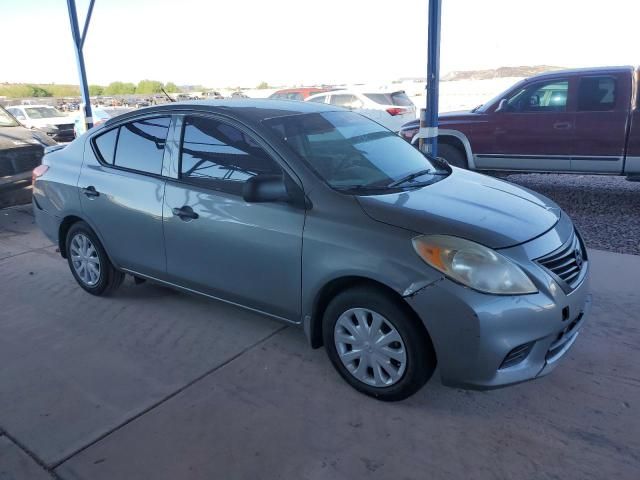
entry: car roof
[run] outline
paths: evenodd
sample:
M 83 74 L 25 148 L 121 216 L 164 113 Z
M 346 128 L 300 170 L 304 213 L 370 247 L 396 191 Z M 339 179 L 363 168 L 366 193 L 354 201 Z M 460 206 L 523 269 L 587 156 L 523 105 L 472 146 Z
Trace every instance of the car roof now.
M 539 78 L 560 76 L 580 74 L 585 74 L 596 73 L 596 74 L 633 72 L 636 69 L 632 66 L 628 65 L 629 66 L 614 66 L 592 67 L 570 69 L 554 70 L 531 76 L 527 78 Z
M 250 122 L 257 123 L 265 119 L 302 114 L 343 110 L 330 105 L 289 100 L 255 99 L 224 99 L 222 100 L 200 100 L 168 103 L 136 110 L 114 117 L 104 123 L 107 126 L 117 122 L 149 113 L 167 114 L 184 111 L 197 111 L 230 115 Z

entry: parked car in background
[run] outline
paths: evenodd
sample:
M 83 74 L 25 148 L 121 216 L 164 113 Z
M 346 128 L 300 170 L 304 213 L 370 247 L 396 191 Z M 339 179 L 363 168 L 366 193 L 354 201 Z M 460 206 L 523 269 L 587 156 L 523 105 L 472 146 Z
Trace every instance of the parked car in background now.
M 640 72 L 632 67 L 604 67 L 550 72 L 523 80 L 492 100 L 470 111 L 445 113 L 439 115 L 438 155 L 446 159 L 453 165 L 474 170 L 492 170 L 607 174 L 626 175 L 628 179 L 640 180 L 640 97 L 639 92 Z M 399 134 L 408 141 L 413 142 L 419 126 L 418 120 L 403 126 Z
M 7 107 L 7 110 L 25 126 L 28 128 L 37 129 L 43 132 L 57 142 L 66 142 L 70 141 L 74 138 L 73 129 L 73 119 L 51 106 L 47 105 L 20 105 Z
M 235 91 L 231 93 L 231 98 L 236 99 L 245 99 L 250 97 L 244 93 L 240 91 Z
M 216 91 L 206 91 L 208 92 L 203 92 L 203 95 L 205 99 L 223 99 L 224 97 L 220 92 Z
M 40 165 L 45 147 L 56 145 L 55 141 L 48 136 L 36 130 L 29 129 L 20 124 L 9 112 L 0 106 L 0 189 L 11 184 L 30 179 L 34 168 Z
M 329 91 L 328 89 L 319 88 L 315 87 L 303 87 L 299 88 L 294 88 L 278 90 L 269 96 L 270 99 L 279 100 L 294 100 L 303 101 L 307 98 L 312 95 Z
M 404 91 L 379 91 L 352 89 L 341 89 L 309 96 L 305 101 L 320 103 L 325 103 L 350 109 L 362 114 L 376 121 L 391 130 L 397 132 L 407 122 L 416 118 L 416 107 Z
M 362 115 L 327 104 L 248 99 L 174 103 L 124 114 L 105 122 L 61 150 L 47 154 L 34 173 L 33 209 L 37 224 L 58 247 L 80 287 L 97 296 L 114 292 L 126 274 L 231 303 L 302 328 L 313 348 L 323 344 L 336 370 L 354 389 L 383 400 L 400 400 L 419 390 L 438 367 L 443 383 L 472 388 L 495 388 L 548 374 L 568 352 L 585 322 L 590 305 L 588 252 L 569 218 L 551 199 L 491 177 L 452 167 L 442 160 L 427 158 L 388 129 Z
M 104 110 L 96 107 L 97 108 L 92 108 L 92 113 L 93 123 L 94 127 L 103 123 L 112 116 Z M 77 137 L 83 134 L 86 130 L 86 126 L 84 122 L 84 117 L 81 112 L 81 114 L 74 117 L 74 137 Z

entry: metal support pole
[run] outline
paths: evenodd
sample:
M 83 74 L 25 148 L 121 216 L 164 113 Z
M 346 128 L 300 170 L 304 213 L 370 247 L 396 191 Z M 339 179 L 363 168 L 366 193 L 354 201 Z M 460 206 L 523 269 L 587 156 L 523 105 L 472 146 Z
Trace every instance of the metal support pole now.
M 440 49 L 441 6 L 442 0 L 429 0 L 428 25 L 428 56 L 426 90 L 426 108 L 421 111 L 420 120 L 419 143 L 419 147 L 421 151 L 432 156 L 437 156 L 438 116 L 439 76 Z
M 67 0 L 68 9 L 71 28 L 75 49 L 77 63 L 80 79 L 80 90 L 84 106 L 83 110 L 86 130 L 90 129 L 93 125 L 92 113 L 89 92 L 83 54 L 83 47 L 94 4 L 94 0 L 90 0 L 90 3 L 82 35 L 81 35 L 78 22 L 75 0 Z

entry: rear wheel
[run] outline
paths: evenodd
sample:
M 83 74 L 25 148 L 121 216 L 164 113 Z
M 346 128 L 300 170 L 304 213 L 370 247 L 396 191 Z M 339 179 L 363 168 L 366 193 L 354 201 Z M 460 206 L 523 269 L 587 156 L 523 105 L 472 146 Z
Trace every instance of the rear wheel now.
M 448 144 L 438 144 L 438 157 L 444 158 L 450 165 L 455 166 L 461 168 L 468 169 L 466 157 L 463 151 L 456 147 Z
M 84 222 L 77 222 L 70 227 L 66 239 L 66 255 L 71 272 L 78 283 L 84 290 L 94 295 L 108 295 L 120 286 L 124 278 L 124 274 L 116 269 L 111 263 L 101 243 L 90 227 Z
M 337 295 L 327 307 L 323 320 L 324 344 L 331 362 L 343 378 L 358 391 L 385 401 L 395 401 L 404 399 L 416 392 L 427 382 L 435 369 L 436 361 L 432 346 L 424 329 L 407 310 L 406 306 L 402 305 L 381 288 L 361 287 L 348 290 Z

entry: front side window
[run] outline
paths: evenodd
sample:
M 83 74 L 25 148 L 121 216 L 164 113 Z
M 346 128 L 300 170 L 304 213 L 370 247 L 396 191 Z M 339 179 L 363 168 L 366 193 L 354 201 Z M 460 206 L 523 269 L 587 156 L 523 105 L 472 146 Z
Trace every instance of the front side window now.
M 332 95 L 330 99 L 330 104 L 346 108 L 361 108 L 363 104 L 355 95 L 349 94 L 340 94 L 336 95 Z
M 119 127 L 119 133 L 115 153 L 114 166 L 160 175 L 162 170 L 163 155 L 171 117 L 156 117 L 130 122 Z
M 190 183 L 234 194 L 240 195 L 245 181 L 253 176 L 261 174 L 280 175 L 282 171 L 279 166 L 253 138 L 242 131 L 228 124 L 209 118 L 193 116 L 185 118 L 180 164 L 180 178 Z
M 321 103 L 325 103 L 326 97 L 325 95 L 321 95 L 321 96 L 310 98 L 307 100 L 311 102 Z
M 524 86 L 513 96 L 509 99 L 506 110 L 513 112 L 562 112 L 566 111 L 568 95 L 568 80 L 555 80 L 547 82 Z
M 611 76 L 595 76 L 591 77 L 584 77 L 580 79 L 578 94 L 578 111 L 607 111 L 615 109 L 616 99 L 616 79 Z
M 347 191 L 364 191 L 364 189 L 384 189 L 389 188 L 411 175 L 420 174 L 419 179 L 422 184 L 434 182 L 436 176 L 440 178 L 448 173 L 439 168 L 420 152 L 397 135 L 373 121 L 357 113 L 340 111 L 338 112 L 316 113 L 273 118 L 263 122 L 269 127 L 326 182 L 334 188 Z M 411 187 L 410 182 L 405 185 Z

